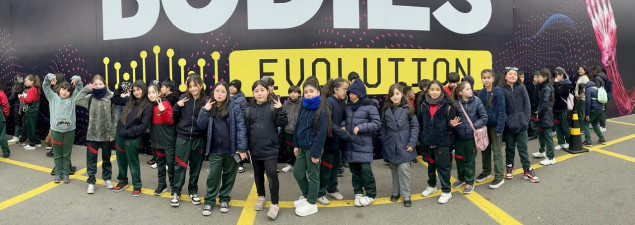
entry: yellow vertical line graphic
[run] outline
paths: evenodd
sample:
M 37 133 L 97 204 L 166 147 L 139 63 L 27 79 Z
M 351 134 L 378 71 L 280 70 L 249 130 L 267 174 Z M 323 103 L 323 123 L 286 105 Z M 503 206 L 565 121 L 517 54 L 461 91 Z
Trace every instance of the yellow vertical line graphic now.
M 2 202 L 0 202 L 0 211 L 1 211 L 11 206 L 19 203 L 29 199 L 40 194 L 53 188 L 59 185 L 53 182 L 49 182 L 49 183 L 43 185 L 39 187 L 22 194 L 9 199 Z
M 147 75 L 146 70 L 146 64 L 147 52 L 145 50 L 140 52 L 140 56 L 142 60 L 142 75 L 144 79 L 145 82 L 145 80 Z
M 177 63 L 180 67 L 181 75 L 181 83 L 179 86 L 179 88 L 181 92 L 185 92 L 187 88 L 185 82 L 185 74 L 184 67 L 186 63 L 186 61 L 184 58 L 180 58 Z
M 214 77 L 214 86 L 217 82 L 218 83 L 219 70 L 218 65 L 218 61 L 220 58 L 220 53 L 217 51 L 213 51 L 215 52 L 211 53 L 211 56 L 214 62 L 214 72 L 215 70 Z
M 136 81 L 136 71 L 137 65 L 138 65 L 136 61 L 132 60 L 134 61 L 131 61 L 130 65 L 132 69 L 132 75 L 133 79 L 132 80 L 133 82 Z M 144 74 L 143 79 L 144 83 L 146 82 L 146 78 Z
M 160 52 L 161 51 L 160 46 L 156 45 L 153 48 L 153 52 L 155 55 L 155 68 L 156 80 L 159 80 L 159 64 L 158 55 Z
M 108 65 L 110 61 L 111 60 L 107 57 L 104 57 L 103 61 L 104 65 L 104 71 L 106 87 L 107 89 L 109 84 L 108 81 Z
M 206 63 L 205 59 L 201 58 L 199 58 L 198 62 L 197 60 L 197 65 L 198 65 L 200 70 L 200 74 L 199 74 L 203 83 L 203 89 L 206 89 L 206 86 L 204 76 L 204 71 L 203 69 Z
M 258 196 L 255 184 L 253 184 L 244 206 L 241 213 L 238 222 L 236 223 L 240 225 L 247 224 L 253 224 L 256 216 L 256 212 L 254 206 L 257 200 Z
M 119 62 L 115 62 L 114 66 L 116 73 L 116 80 L 117 82 L 115 86 L 115 89 L 117 89 L 120 82 L 120 78 L 119 80 L 120 74 L 121 64 Z
M 168 56 L 169 66 L 169 79 L 173 82 L 174 82 L 173 75 L 173 62 L 174 50 L 171 48 L 166 51 L 167 58 Z

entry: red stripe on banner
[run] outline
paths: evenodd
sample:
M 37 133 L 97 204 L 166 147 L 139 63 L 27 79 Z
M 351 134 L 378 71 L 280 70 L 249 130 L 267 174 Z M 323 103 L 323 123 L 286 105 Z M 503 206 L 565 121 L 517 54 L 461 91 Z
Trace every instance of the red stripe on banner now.
M 125 152 L 126 151 L 117 145 L 115 145 L 116 149 L 121 152 Z
M 98 150 L 94 149 L 90 144 L 88 144 L 88 148 L 90 151 L 91 152 L 94 154 L 98 154 Z
M 456 159 L 460 159 L 462 160 L 465 158 L 463 156 L 456 154 L 455 155 Z
M 57 141 L 51 138 L 51 142 L 56 145 L 61 146 L 62 146 L 63 142 Z
M 428 163 L 435 164 L 435 162 L 432 158 L 431 159 L 427 153 L 424 153 L 424 155 L 426 158 L 428 162 Z
M 157 151 L 156 150 L 156 155 L 160 157 L 165 157 L 165 153 Z
M 328 168 L 332 168 L 332 165 L 324 161 L 322 161 L 321 164 L 326 167 Z
M 181 160 L 179 157 L 175 157 L 175 161 L 182 166 L 182 167 L 187 168 L 187 164 L 182 161 Z
M 553 118 L 553 122 L 557 124 L 560 124 L 561 123 L 560 120 L 554 119 Z

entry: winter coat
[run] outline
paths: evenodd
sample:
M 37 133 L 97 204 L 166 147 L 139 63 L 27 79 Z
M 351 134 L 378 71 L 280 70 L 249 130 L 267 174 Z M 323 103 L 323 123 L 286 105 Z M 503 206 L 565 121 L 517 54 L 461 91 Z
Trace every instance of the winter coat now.
M 88 125 L 86 135 L 86 141 L 102 142 L 106 142 L 116 137 L 116 133 L 118 117 L 118 113 L 117 106 L 112 101 L 114 93 L 109 91 L 105 96 L 100 99 L 94 98 L 92 96 L 92 90 L 88 87 L 84 87 L 77 95 L 75 98 L 76 105 L 87 109 L 89 117 Z
M 152 104 L 147 104 L 146 108 L 141 108 L 139 104 L 134 104 L 132 109 L 128 115 L 126 119 L 126 124 L 124 124 L 120 117 L 118 121 L 117 126 L 117 134 L 124 138 L 131 139 L 139 138 L 143 134 L 144 134 L 149 127 L 152 119 Z M 139 110 L 143 110 L 143 111 L 138 121 L 136 117 Z
M 230 97 L 238 104 L 240 108 L 243 112 L 244 112 L 247 107 L 247 101 L 245 97 L 243 92 L 241 91 L 240 91 L 235 95 Z
M 604 104 L 600 103 L 597 98 L 598 98 L 598 88 L 593 81 L 590 81 L 586 83 L 586 95 L 585 102 L 586 100 L 585 109 L 585 115 L 590 115 L 591 111 L 600 110 L 604 110 Z
M 248 146 L 247 133 L 247 129 L 243 112 L 237 102 L 230 99 L 229 106 L 229 113 L 226 119 L 228 120 L 229 128 L 229 135 L 231 143 L 231 154 L 234 155 L 238 151 L 243 153 L 247 152 Z M 206 110 L 205 108 L 201 108 L 197 121 L 197 125 L 199 129 L 203 130 L 207 129 L 206 154 L 207 156 L 212 149 L 213 133 L 214 119 L 210 115 L 210 111 Z
M 409 108 L 406 103 L 402 106 L 394 107 L 394 111 L 389 107 L 386 108 L 381 119 L 380 135 L 383 146 L 382 151 L 383 157 L 390 162 L 396 164 L 410 162 L 416 158 L 417 154 L 414 150 L 416 148 L 420 125 L 415 114 L 409 115 Z M 413 150 L 409 152 L 406 150 L 409 145 Z
M 266 160 L 277 159 L 279 150 L 278 131 L 278 127 L 285 127 L 288 121 L 286 111 L 282 107 L 279 109 L 275 109 L 271 101 L 268 100 L 261 104 L 254 103 L 250 107 L 246 108 L 245 115 L 245 121 L 248 133 L 248 143 L 252 159 L 255 160 Z
M 368 99 L 361 99 L 358 101 L 363 101 L 361 106 L 355 111 L 350 107 L 347 107 L 346 112 L 346 129 L 351 136 L 350 141 L 344 155 L 345 159 L 349 162 L 354 163 L 371 163 L 373 160 L 373 144 L 372 133 L 380 129 L 381 123 L 380 117 L 376 106 Z M 356 136 L 354 133 L 354 129 L 357 126 L 359 130 Z
M 297 99 L 294 103 L 291 99 L 287 99 L 284 103 L 282 107 L 284 108 L 287 113 L 288 118 L 288 122 L 286 126 L 284 127 L 284 131 L 288 134 L 294 134 L 296 122 L 301 106 L 302 108 L 302 103 L 301 99 Z
M 506 104 L 503 89 L 499 87 L 493 87 L 492 91 L 488 92 L 485 88 L 479 91 L 478 96 L 485 108 L 487 113 L 488 119 L 487 126 L 492 128 L 496 128 L 496 133 L 501 134 L 503 133 L 505 125 L 506 113 Z M 491 97 L 491 107 L 488 107 L 489 103 Z
M 320 114 L 320 118 L 318 118 L 317 127 L 314 128 L 314 124 L 319 108 L 317 109 L 311 110 L 301 106 L 298 117 L 298 123 L 296 124 L 293 139 L 293 146 L 299 148 L 310 150 L 311 158 L 320 158 L 322 154 L 327 133 L 328 123 L 328 114 L 326 110 L 323 110 Z
M 473 96 L 465 102 L 463 99 L 457 99 L 454 104 L 454 108 L 456 109 L 457 115 L 460 119 L 460 124 L 454 128 L 456 136 L 459 140 L 469 140 L 474 139 L 474 132 L 467 119 L 468 115 L 471 120 L 475 129 L 478 129 L 486 125 L 488 121 L 488 117 L 485 108 L 478 97 Z M 462 111 L 461 106 L 458 104 L 461 104 L 467 113 L 467 115 Z
M 164 106 L 164 110 L 162 113 L 159 109 L 158 105 L 153 106 L 153 111 L 152 124 L 150 134 L 150 140 L 152 148 L 159 149 L 173 149 L 175 144 L 175 133 L 174 120 L 172 106 L 168 100 L 164 100 L 160 103 Z
M 206 100 L 204 99 L 194 100 L 193 97 L 189 97 L 189 94 L 184 97 L 190 99 L 186 102 L 185 102 L 183 108 L 177 104 L 174 105 L 173 110 L 173 116 L 177 125 L 176 126 L 176 130 L 177 138 L 187 140 L 191 140 L 204 137 L 204 129 L 200 129 L 197 125 L 197 119 L 200 112 L 201 107 L 205 104 Z
M 555 112 L 567 112 L 568 110 L 566 101 L 571 91 L 571 87 L 572 83 L 569 79 L 565 79 L 561 81 L 554 83 L 553 87 L 554 87 L 555 100 L 553 108 L 554 113 Z
M 554 94 L 553 89 L 548 85 L 548 81 L 543 82 L 538 85 L 539 95 L 539 104 L 537 110 L 538 120 L 538 125 L 542 128 L 549 128 L 553 127 L 553 105 L 552 98 Z
M 43 84 L 43 90 L 45 95 L 48 100 L 50 112 L 50 129 L 57 132 L 66 132 L 75 130 L 76 126 L 76 109 L 75 98 L 79 92 L 83 88 L 83 84 L 80 77 L 76 75 L 71 79 L 77 79 L 77 83 L 75 85 L 75 90 L 72 95 L 67 98 L 63 99 L 51 89 L 51 79 L 55 78 L 55 74 L 48 74 L 45 78 Z
M 340 149 L 340 141 L 350 140 L 350 134 L 346 131 L 341 129 L 342 126 L 345 126 L 346 112 L 346 105 L 345 101 L 340 100 L 331 95 L 327 99 L 327 104 L 331 112 L 331 125 L 332 137 L 326 137 L 324 148 L 324 154 L 336 154 L 343 150 Z
M 506 107 L 506 119 L 505 132 L 508 133 L 516 134 L 527 130 L 529 125 L 529 117 L 531 112 L 531 108 L 528 93 L 523 84 L 515 84 L 511 86 L 507 83 L 503 88 L 504 93 L 505 97 Z

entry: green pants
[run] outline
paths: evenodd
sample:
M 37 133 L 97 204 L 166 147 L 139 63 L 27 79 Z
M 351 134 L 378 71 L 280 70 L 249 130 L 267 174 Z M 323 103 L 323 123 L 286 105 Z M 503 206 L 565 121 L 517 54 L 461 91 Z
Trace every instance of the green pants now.
M 207 178 L 207 192 L 204 200 L 204 204 L 214 206 L 216 203 L 216 197 L 218 196 L 221 202 L 229 202 L 231 199 L 230 194 L 233 188 L 237 172 L 238 164 L 231 154 L 210 154 L 209 159 L 209 174 Z
M 540 145 L 539 152 L 544 153 L 546 148 L 547 155 L 548 159 L 552 159 L 555 157 L 554 152 L 553 136 L 552 132 L 552 128 L 545 128 L 539 127 L 539 134 L 538 132 L 539 138 L 539 143 Z
M 557 134 L 558 144 L 558 145 L 562 145 L 569 142 L 570 136 L 570 132 L 567 117 L 567 113 L 566 111 L 564 112 L 554 112 L 554 127 Z
M 185 182 L 185 176 L 189 163 L 190 170 L 189 175 L 188 194 L 197 194 L 198 188 L 198 181 L 203 159 L 204 143 L 203 138 L 197 138 L 188 140 L 177 138 L 176 141 L 176 150 L 175 157 L 176 165 L 174 179 L 174 189 L 172 190 L 172 194 L 176 194 L 180 196 L 182 188 Z
M 364 190 L 366 192 L 366 196 L 373 198 L 377 197 L 376 196 L 376 184 L 371 165 L 370 163 L 353 163 L 349 163 L 349 168 L 351 172 L 352 176 L 352 183 L 354 191 L 354 194 L 364 194 Z
M 75 130 L 71 130 L 73 131 L 63 132 L 51 131 L 51 141 L 53 144 L 54 162 L 57 175 L 68 176 L 70 172 L 71 158 L 72 149 L 74 141 L 75 135 Z
M 6 134 L 6 122 L 3 113 L 0 112 L 0 146 L 2 149 L 3 157 L 9 157 L 10 153 L 10 149 L 8 145 L 8 142 Z
M 135 189 L 142 187 L 138 154 L 138 149 L 140 141 L 140 138 L 128 139 L 118 135 L 116 138 L 116 144 L 115 146 L 117 150 L 116 153 L 119 170 L 117 178 L 119 183 L 128 183 L 127 170 L 130 169 L 130 173 L 132 177 L 133 186 Z
M 310 204 L 316 204 L 320 187 L 320 161 L 316 164 L 312 162 L 310 150 L 300 148 L 298 151 L 298 155 L 294 169 L 294 176 L 298 184 L 303 196 L 305 197 Z
M 111 155 L 111 151 L 113 143 L 111 142 L 100 142 L 88 141 L 87 152 L 86 156 L 87 172 L 88 176 L 87 183 L 91 184 L 95 184 L 96 179 L 95 177 L 97 170 L 97 165 L 99 149 L 103 150 L 102 151 L 101 157 L 102 159 L 102 176 L 103 180 L 111 180 L 112 170 L 112 164 L 110 160 Z
M 428 186 L 432 187 L 436 187 L 437 179 L 437 174 L 438 174 L 441 187 L 443 193 L 450 193 L 451 191 L 450 176 L 451 178 L 451 155 L 449 147 L 434 147 L 423 145 L 423 157 L 427 160 L 428 164 Z
M 496 127 L 488 127 L 488 132 L 489 144 L 486 150 L 481 152 L 482 156 L 482 167 L 483 171 L 482 174 L 487 175 L 491 174 L 492 166 L 492 154 L 493 152 L 494 164 L 494 177 L 501 179 L 503 178 L 504 170 L 504 166 L 502 150 L 502 134 L 500 137 L 496 132 Z
M 529 123 L 530 127 L 529 132 L 528 130 L 528 135 L 534 137 L 537 135 L 538 129 L 538 121 L 535 121 L 530 119 Z
M 36 137 L 37 121 L 37 117 L 35 116 L 25 116 L 25 128 L 28 139 L 28 144 L 31 146 L 35 147 L 35 145 L 40 144 L 41 144 L 41 141 Z
M 588 127 L 589 122 L 591 125 L 592 123 L 593 129 L 596 134 L 600 139 L 604 139 L 604 137 L 601 131 L 599 126 L 599 122 L 604 116 L 604 110 L 592 110 L 589 116 L 590 117 L 589 121 L 586 121 L 586 118 L 582 118 L 581 122 L 582 121 L 585 121 L 585 123 L 582 127 L 584 131 L 585 137 L 585 141 L 591 142 L 591 134 Z
M 505 152 L 506 160 L 506 164 L 511 165 L 513 168 L 516 149 L 518 149 L 518 153 L 520 157 L 521 163 L 524 170 L 529 170 L 531 164 L 529 160 L 527 148 L 528 139 L 527 135 L 527 131 L 523 131 L 518 133 L 505 133 L 506 147 Z
M 330 154 L 324 153 L 321 158 L 320 175 L 320 186 L 319 190 L 318 197 L 322 197 L 327 193 L 332 193 L 339 192 L 338 187 L 337 189 L 338 183 L 338 178 L 337 176 L 339 171 L 340 165 L 340 157 L 341 153 L 339 150 L 336 154 Z
M 476 149 L 475 143 L 473 139 L 469 140 L 458 140 L 458 138 L 455 142 L 455 156 L 456 160 L 458 177 L 457 178 L 458 180 L 462 180 L 466 182 L 466 184 L 472 185 L 474 183 L 475 173 L 475 159 L 477 154 Z
M 175 152 L 174 148 L 168 148 L 164 149 L 156 149 L 154 150 L 156 158 L 155 162 L 157 163 L 158 186 L 162 186 L 167 187 L 166 178 L 166 164 L 167 166 L 167 174 L 170 184 L 171 191 L 174 187 L 174 182 L 175 160 Z

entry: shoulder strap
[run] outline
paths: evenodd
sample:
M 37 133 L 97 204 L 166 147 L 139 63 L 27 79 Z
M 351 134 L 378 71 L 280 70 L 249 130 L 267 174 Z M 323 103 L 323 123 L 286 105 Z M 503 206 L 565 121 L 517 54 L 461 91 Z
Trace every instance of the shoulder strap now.
M 474 127 L 472 122 L 469 116 L 466 112 L 462 104 L 459 101 L 459 104 L 464 114 L 470 125 L 474 132 L 475 131 L 476 131 L 475 127 Z

